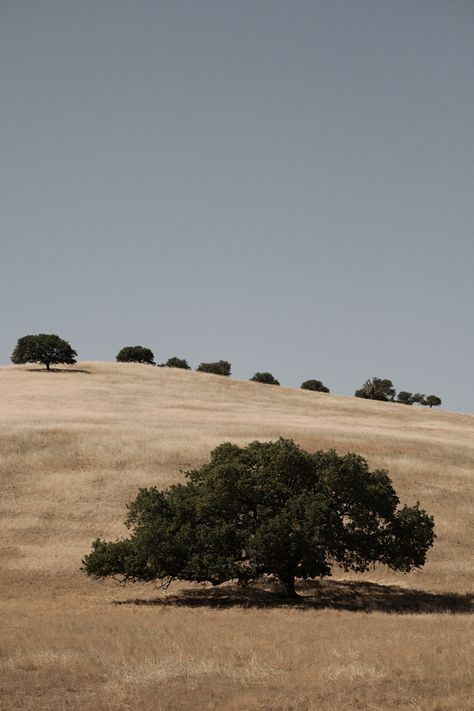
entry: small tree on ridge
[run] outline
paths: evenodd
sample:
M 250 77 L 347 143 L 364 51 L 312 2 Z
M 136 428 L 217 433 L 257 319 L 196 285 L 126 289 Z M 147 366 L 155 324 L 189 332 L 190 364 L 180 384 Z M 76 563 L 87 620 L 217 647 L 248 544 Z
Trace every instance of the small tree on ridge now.
M 427 395 L 425 399 L 424 403 L 421 403 L 428 406 L 431 408 L 434 406 L 440 406 L 442 403 L 441 399 L 437 396 L 433 395 Z
M 210 363 L 203 362 L 198 366 L 196 370 L 200 372 L 215 374 L 225 376 L 231 376 L 231 363 L 225 360 L 221 360 L 216 362 L 208 362 Z
M 373 379 L 368 379 L 360 389 L 355 391 L 355 397 L 381 401 L 390 401 L 394 399 L 395 391 L 392 381 L 388 379 L 382 379 L 374 377 Z
M 301 385 L 301 389 L 309 390 L 317 392 L 328 393 L 330 392 L 329 388 L 323 385 L 323 383 L 319 380 L 310 379 L 305 381 Z
M 138 345 L 136 346 L 127 346 L 122 348 L 119 352 L 116 357 L 117 362 L 137 363 L 154 365 L 154 355 L 151 349 Z
M 183 359 L 176 357 L 170 357 L 165 364 L 165 367 L 184 369 L 188 370 L 191 369 L 191 368 L 185 359 Z
M 72 348 L 69 343 L 55 334 L 38 334 L 36 335 L 29 335 L 19 338 L 16 346 L 10 358 L 14 364 L 37 363 L 44 364 L 48 372 L 52 364 L 75 364 L 77 353 Z
M 269 372 L 256 372 L 250 379 L 250 381 L 266 384 L 276 385 L 280 385 L 279 381 Z
M 413 395 L 411 392 L 405 391 L 400 391 L 397 396 L 396 402 L 398 402 L 402 404 L 411 405 L 413 404 Z

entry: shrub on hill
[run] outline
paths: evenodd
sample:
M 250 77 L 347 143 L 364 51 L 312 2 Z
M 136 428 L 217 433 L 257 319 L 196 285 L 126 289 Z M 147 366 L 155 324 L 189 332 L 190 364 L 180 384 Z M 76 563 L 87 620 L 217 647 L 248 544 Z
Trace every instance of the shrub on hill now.
M 19 338 L 16 346 L 10 358 L 14 364 L 37 363 L 44 364 L 49 372 L 51 365 L 58 364 L 75 364 L 77 353 L 72 348 L 69 343 L 55 334 L 38 334 L 36 335 L 29 335 Z
M 393 401 L 395 394 L 395 390 L 392 381 L 388 379 L 382 379 L 374 377 L 373 379 L 368 379 L 360 389 L 355 391 L 355 397 L 356 397 L 381 401 Z
M 396 402 L 403 404 L 410 405 L 414 404 L 413 403 L 413 394 L 407 391 L 400 391 L 397 396 Z
M 309 390 L 317 392 L 330 393 L 330 389 L 323 385 L 323 383 L 319 380 L 310 379 L 305 381 L 301 385 L 301 389 Z
M 279 381 L 269 372 L 256 372 L 250 379 L 250 381 L 261 383 L 265 384 L 280 385 Z
M 339 564 L 346 570 L 365 571 L 379 561 L 395 570 L 406 572 L 421 567 L 434 540 L 434 520 L 419 505 L 399 507 L 399 499 L 385 470 L 369 471 L 366 460 L 355 454 L 338 455 L 334 450 L 308 453 L 290 440 L 281 439 L 274 442 L 254 442 L 244 447 L 225 442 L 214 450 L 208 463 L 187 473 L 187 483 L 174 485 L 162 491 L 154 487 L 141 489 L 129 506 L 126 524 L 131 532 L 129 538 L 111 542 L 97 539 L 83 562 L 83 571 L 94 577 L 118 576 L 130 581 L 173 580 L 208 581 L 215 585 L 235 579 L 242 584 L 270 575 L 279 579 L 286 596 L 296 597 L 295 579 L 329 576 L 333 564 Z
M 185 359 L 183 359 L 176 357 L 170 357 L 165 364 L 165 367 L 177 368 L 182 369 L 191 369 L 191 368 Z
M 431 408 L 434 406 L 440 406 L 442 403 L 441 399 L 435 395 L 429 395 L 427 396 L 421 393 L 417 393 L 412 396 L 412 403 L 421 405 L 422 406 L 428 406 Z
M 441 399 L 437 396 L 433 395 L 427 395 L 422 404 L 428 406 L 431 408 L 434 406 L 440 406 L 442 403 Z
M 210 363 L 203 362 L 195 369 L 199 372 L 209 373 L 226 376 L 231 376 L 231 363 L 225 360 L 221 360 L 217 362 L 208 362 Z
M 398 402 L 409 405 L 418 404 L 422 406 L 428 406 L 431 408 L 434 406 L 440 406 L 442 403 L 441 399 L 435 395 L 430 395 L 426 396 L 421 393 L 417 393 L 413 394 L 406 391 L 400 391 L 397 396 L 396 402 Z
M 116 361 L 121 362 L 138 363 L 154 365 L 154 355 L 151 349 L 138 345 L 136 346 L 127 346 L 122 348 L 116 356 Z

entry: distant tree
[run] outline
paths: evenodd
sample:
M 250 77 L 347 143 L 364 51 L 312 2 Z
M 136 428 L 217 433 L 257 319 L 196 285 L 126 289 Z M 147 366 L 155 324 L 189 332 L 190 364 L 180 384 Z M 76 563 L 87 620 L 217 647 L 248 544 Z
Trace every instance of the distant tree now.
M 429 395 L 425 398 L 425 402 L 421 404 L 428 405 L 431 409 L 433 406 L 440 406 L 442 403 L 441 399 L 437 396 L 433 395 Z
M 186 369 L 186 370 L 191 369 L 189 365 L 185 359 L 181 359 L 177 357 L 172 357 L 167 360 L 167 361 L 165 365 L 167 367 L 173 368 Z
M 392 381 L 388 379 L 380 379 L 375 377 L 371 379 L 368 379 L 360 389 L 355 391 L 355 397 L 381 401 L 390 401 L 394 399 L 395 391 Z
M 413 404 L 413 394 L 407 391 L 400 391 L 397 396 L 396 402 L 398 402 L 402 404 L 411 405 Z
M 14 364 L 39 363 L 44 364 L 49 372 L 51 365 L 58 364 L 75 364 L 77 353 L 72 348 L 69 343 L 58 336 L 54 334 L 38 334 L 36 335 L 29 335 L 19 338 L 16 346 L 10 358 Z
M 221 360 L 217 362 L 208 362 L 210 363 L 203 362 L 195 369 L 199 372 L 209 373 L 226 376 L 231 376 L 231 363 L 227 361 Z
M 279 381 L 269 372 L 256 372 L 250 379 L 250 381 L 266 384 L 276 385 L 280 385 Z
M 433 518 L 417 505 L 399 507 L 399 499 L 385 470 L 369 471 L 367 461 L 352 452 L 342 456 L 333 450 L 308 453 L 288 439 L 273 442 L 254 442 L 244 447 L 225 442 L 212 452 L 210 462 L 187 473 L 187 483 L 174 485 L 163 491 L 153 488 L 141 489 L 128 508 L 127 526 L 132 533 L 129 538 L 111 542 L 97 539 L 83 562 L 83 571 L 94 577 L 118 576 L 130 581 L 173 580 L 208 581 L 215 585 L 236 579 L 242 584 L 270 575 L 277 577 L 287 597 L 297 597 L 294 580 L 327 576 L 336 563 L 346 570 L 365 571 L 378 562 L 405 573 L 422 566 L 435 537 Z
M 412 402 L 413 404 L 426 405 L 426 397 L 424 394 L 420 393 L 415 393 L 412 397 Z
M 305 381 L 301 385 L 301 389 L 309 390 L 317 392 L 328 393 L 330 392 L 329 388 L 323 385 L 323 383 L 319 380 L 310 379 Z
M 154 365 L 154 355 L 151 349 L 138 345 L 136 346 L 127 346 L 122 348 L 116 356 L 116 360 L 119 362 L 123 362 L 147 364 Z

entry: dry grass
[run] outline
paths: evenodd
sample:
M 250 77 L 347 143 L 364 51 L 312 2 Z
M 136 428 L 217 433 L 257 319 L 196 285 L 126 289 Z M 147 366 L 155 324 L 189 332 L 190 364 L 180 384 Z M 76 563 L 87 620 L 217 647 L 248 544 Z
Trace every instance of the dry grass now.
M 85 363 L 50 375 L 27 367 L 0 369 L 1 560 L 2 630 L 0 645 L 0 709 L 61 709 L 118 711 L 124 709 L 258 709 L 324 711 L 343 709 L 457 711 L 474 709 L 473 635 L 473 417 L 229 380 L 217 376 L 123 364 Z M 335 575 L 335 581 L 301 588 L 306 600 L 297 606 L 282 605 L 270 588 L 243 594 L 230 587 L 215 591 L 202 586 L 175 585 L 166 594 L 149 585 L 121 587 L 111 582 L 92 582 L 79 572 L 80 561 L 93 538 L 121 535 L 125 506 L 141 485 L 166 485 L 182 477 L 181 470 L 206 461 L 210 450 L 225 439 L 239 443 L 290 435 L 308 449 L 334 447 L 339 451 L 355 450 L 368 458 L 370 465 L 388 468 L 403 502 L 419 501 L 436 519 L 438 539 L 424 569 L 404 577 L 381 568 L 366 576 Z

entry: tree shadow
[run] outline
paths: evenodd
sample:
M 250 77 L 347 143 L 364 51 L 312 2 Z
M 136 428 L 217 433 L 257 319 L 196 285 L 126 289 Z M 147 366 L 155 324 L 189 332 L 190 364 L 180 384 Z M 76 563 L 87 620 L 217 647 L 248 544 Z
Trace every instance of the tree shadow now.
M 300 610 L 320 610 L 325 608 L 355 612 L 382 612 L 390 614 L 425 614 L 429 613 L 462 614 L 474 614 L 474 594 L 440 593 L 433 593 L 391 585 L 381 585 L 376 583 L 353 581 L 331 581 L 301 581 L 298 587 L 302 594 L 296 599 L 285 598 L 281 593 L 255 588 L 224 587 L 209 589 L 186 589 L 176 595 L 168 595 L 151 599 L 140 598 L 114 602 L 118 605 L 142 605 L 168 607 L 194 607 L 226 609 L 235 607 L 250 608 L 276 608 L 287 607 Z
M 52 373 L 52 372 L 59 373 L 76 373 L 91 374 L 91 370 L 82 369 L 78 368 L 74 369 L 62 368 L 58 368 L 50 367 L 49 371 L 45 368 L 42 368 L 38 367 L 39 368 L 28 368 L 24 369 L 29 372 Z

